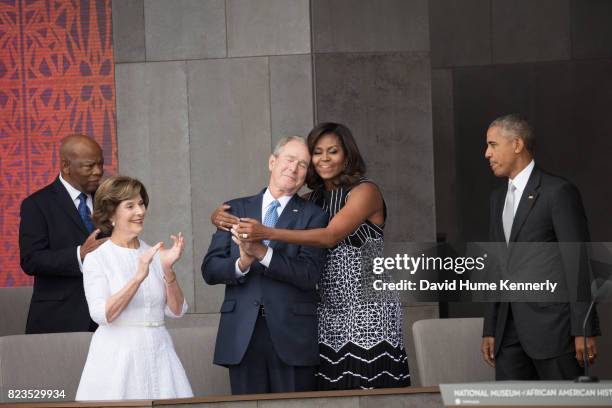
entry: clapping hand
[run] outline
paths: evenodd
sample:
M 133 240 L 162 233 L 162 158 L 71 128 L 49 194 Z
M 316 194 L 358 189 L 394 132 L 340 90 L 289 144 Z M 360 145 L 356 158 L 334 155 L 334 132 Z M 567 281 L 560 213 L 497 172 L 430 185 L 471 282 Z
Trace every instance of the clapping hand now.
M 238 245 L 240 254 L 240 269 L 244 271 L 247 268 L 255 261 L 255 257 L 252 256 L 247 253 L 245 249 L 245 244 L 247 244 L 243 242 L 235 236 L 232 236 L 232 240 Z
M 143 281 L 148 275 L 149 271 L 149 267 L 155 255 L 158 251 L 164 244 L 160 242 L 154 246 L 141 253 L 139 260 L 139 265 L 137 273 L 135 277 L 140 281 Z
M 171 235 L 171 239 L 173 240 L 173 244 L 171 248 L 167 249 L 165 248 L 163 243 L 161 244 L 160 257 L 161 264 L 164 272 L 170 271 L 172 267 L 180 258 L 184 250 L 184 238 L 179 231 L 178 235 Z
M 231 229 L 233 241 L 240 247 L 241 253 L 243 252 L 250 257 L 252 257 L 261 260 L 265 255 L 267 251 L 267 246 L 260 241 L 251 242 L 251 239 L 245 238 L 241 233 L 240 234 L 235 226 Z M 254 221 L 264 228 L 267 228 L 256 222 L 258 221 L 252 220 Z

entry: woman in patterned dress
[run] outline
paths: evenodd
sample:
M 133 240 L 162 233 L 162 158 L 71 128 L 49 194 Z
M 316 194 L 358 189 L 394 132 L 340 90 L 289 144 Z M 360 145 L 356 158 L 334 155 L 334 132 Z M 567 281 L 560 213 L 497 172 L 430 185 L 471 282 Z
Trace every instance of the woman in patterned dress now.
M 225 212 L 229 207 L 221 206 L 210 216 L 216 226 L 224 229 L 232 225 L 234 234 L 238 237 L 248 236 L 247 241 L 268 240 L 329 248 L 325 269 L 319 282 L 320 302 L 318 306 L 320 357 L 320 366 L 316 376 L 320 390 L 368 388 L 398 387 L 411 385 L 407 360 L 402 337 L 400 301 L 396 291 L 374 291 L 373 280 L 392 281 L 388 275 L 373 275 L 373 258 L 383 256 L 383 230 L 386 217 L 386 208 L 380 189 L 365 176 L 366 167 L 352 134 L 346 126 L 335 123 L 320 123 L 310 133 L 307 139 L 312 161 L 307 178 L 308 187 L 313 190 L 307 197 L 328 212 L 331 220 L 326 228 L 306 230 L 290 230 L 267 228 L 254 219 L 238 219 Z

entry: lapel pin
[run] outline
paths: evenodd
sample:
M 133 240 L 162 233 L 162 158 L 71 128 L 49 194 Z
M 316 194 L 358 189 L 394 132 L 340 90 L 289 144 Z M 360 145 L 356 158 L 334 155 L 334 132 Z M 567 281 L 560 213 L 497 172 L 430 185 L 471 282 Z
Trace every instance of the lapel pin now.
M 295 213 L 299 212 L 298 211 L 298 209 L 293 209 L 292 211 Z
M 533 195 L 529 195 L 528 198 L 529 200 L 533 200 L 534 198 L 534 196 Z

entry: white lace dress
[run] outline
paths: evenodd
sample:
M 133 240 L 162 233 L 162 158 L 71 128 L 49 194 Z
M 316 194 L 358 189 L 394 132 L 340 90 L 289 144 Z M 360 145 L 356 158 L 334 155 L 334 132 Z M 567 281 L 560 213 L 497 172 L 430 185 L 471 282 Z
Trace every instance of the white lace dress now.
M 88 355 L 76 395 L 76 401 L 91 400 L 161 399 L 193 397 L 193 393 L 183 367 L 175 351 L 172 340 L 164 325 L 164 315 L 175 318 L 183 315 L 188 308 L 185 301 L 180 315 L 174 315 L 166 304 L 165 287 L 159 255 L 152 260 L 148 277 L 143 281 L 133 298 L 115 321 L 108 323 L 105 316 L 105 305 L 108 298 L 123 288 L 136 272 L 140 254 L 150 246 L 140 240 L 140 249 L 129 249 L 118 246 L 109 240 L 87 256 L 83 267 L 84 287 L 91 318 L 100 325 L 92 337 Z

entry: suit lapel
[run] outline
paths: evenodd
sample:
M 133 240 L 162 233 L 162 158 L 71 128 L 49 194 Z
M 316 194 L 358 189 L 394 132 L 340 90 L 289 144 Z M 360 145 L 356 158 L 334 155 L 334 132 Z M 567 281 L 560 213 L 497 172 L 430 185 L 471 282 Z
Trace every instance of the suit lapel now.
M 296 193 L 287 204 L 280 216 L 275 227 L 276 228 L 288 229 L 292 229 L 300 213 L 303 206 L 303 201 Z
M 541 175 L 537 167 L 534 168 L 520 200 L 516 215 L 515 214 L 510 237 L 510 242 L 515 242 L 519 233 L 525 222 L 538 197 L 538 189 L 540 185 Z
M 78 227 L 85 235 L 90 235 L 78 212 L 68 192 L 61 182 L 58 177 L 53 184 L 53 188 L 58 205 Z

